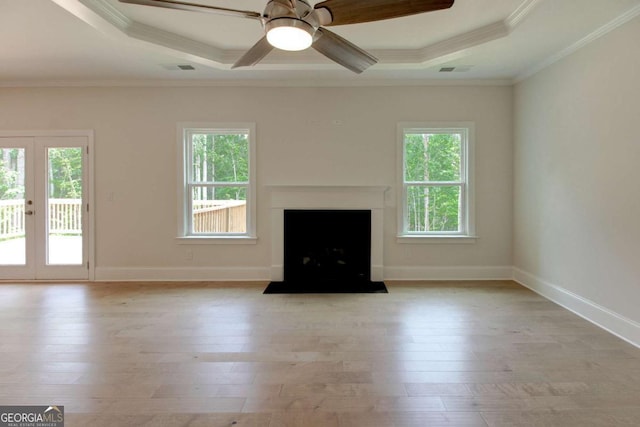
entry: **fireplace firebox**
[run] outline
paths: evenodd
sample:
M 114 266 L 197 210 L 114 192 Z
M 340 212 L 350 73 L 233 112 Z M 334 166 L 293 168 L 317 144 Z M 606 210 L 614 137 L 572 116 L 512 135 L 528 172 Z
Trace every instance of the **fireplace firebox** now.
M 370 210 L 284 210 L 284 280 L 292 282 L 328 283 L 368 282 L 370 278 L 371 222 Z
M 385 284 L 371 281 L 371 210 L 310 210 L 284 209 L 284 249 L 283 282 L 272 282 L 270 288 L 286 289 L 292 292 L 322 292 L 386 292 Z

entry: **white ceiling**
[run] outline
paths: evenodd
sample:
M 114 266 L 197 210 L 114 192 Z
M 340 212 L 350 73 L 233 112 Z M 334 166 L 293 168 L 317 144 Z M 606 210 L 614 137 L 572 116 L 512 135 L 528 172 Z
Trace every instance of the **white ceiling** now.
M 0 85 L 63 84 L 182 81 L 186 83 L 251 81 L 300 83 L 345 82 L 352 84 L 384 81 L 399 83 L 440 80 L 473 80 L 486 79 L 510 82 L 529 74 L 609 30 L 640 15 L 640 0 L 456 0 L 452 9 L 379 22 L 335 27 L 330 29 L 380 58 L 380 62 L 359 75 L 344 69 L 312 50 L 290 53 L 273 51 L 257 67 L 231 70 L 230 65 L 262 36 L 262 29 L 257 21 L 233 17 L 124 4 L 114 0 L 0 0 Z M 206 4 L 261 12 L 267 0 L 190 0 Z M 192 71 L 178 71 L 177 64 L 189 64 L 196 68 Z M 438 72 L 445 65 L 459 68 L 449 73 Z

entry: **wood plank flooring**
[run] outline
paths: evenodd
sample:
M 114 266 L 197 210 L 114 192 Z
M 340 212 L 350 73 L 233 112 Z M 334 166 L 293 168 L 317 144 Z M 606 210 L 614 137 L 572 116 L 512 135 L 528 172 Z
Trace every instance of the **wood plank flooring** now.
M 344 294 L 262 295 L 266 283 L 172 283 L 0 284 L 0 405 L 65 405 L 66 426 L 229 426 L 300 427 L 501 426 L 640 426 L 640 350 L 511 281 L 498 282 L 387 282 L 389 294 Z

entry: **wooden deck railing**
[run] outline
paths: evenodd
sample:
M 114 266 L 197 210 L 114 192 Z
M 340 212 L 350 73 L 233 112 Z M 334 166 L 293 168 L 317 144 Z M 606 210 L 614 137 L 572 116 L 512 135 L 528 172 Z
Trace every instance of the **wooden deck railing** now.
M 198 201 L 193 203 L 193 233 L 242 233 L 246 232 L 246 202 L 233 200 L 227 201 Z
M 24 235 L 25 216 L 24 209 L 25 204 L 23 200 L 0 200 L 0 239 L 4 239 L 22 236 Z
M 79 199 L 50 199 L 49 206 L 49 232 L 55 234 L 81 234 L 82 226 L 82 201 Z
M 246 201 L 215 201 L 202 201 L 194 202 L 193 225 L 194 233 L 246 233 Z M 49 234 L 82 234 L 82 201 L 78 199 L 50 199 L 49 208 Z M 23 236 L 25 232 L 25 205 L 24 200 L 0 200 L 0 240 Z
M 49 204 L 49 234 L 82 234 L 82 201 L 79 199 L 50 199 Z M 0 200 L 0 239 L 4 239 L 22 236 L 25 234 L 25 205 L 24 200 Z

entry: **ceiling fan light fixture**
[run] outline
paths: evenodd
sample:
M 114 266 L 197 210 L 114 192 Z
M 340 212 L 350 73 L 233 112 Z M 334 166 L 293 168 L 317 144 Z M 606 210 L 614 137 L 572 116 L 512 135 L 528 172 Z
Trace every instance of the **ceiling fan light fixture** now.
M 299 51 L 304 50 L 311 46 L 313 42 L 313 37 L 315 30 L 311 25 L 297 18 L 284 17 L 271 20 L 265 26 L 267 39 L 270 44 L 278 49 L 290 51 Z

